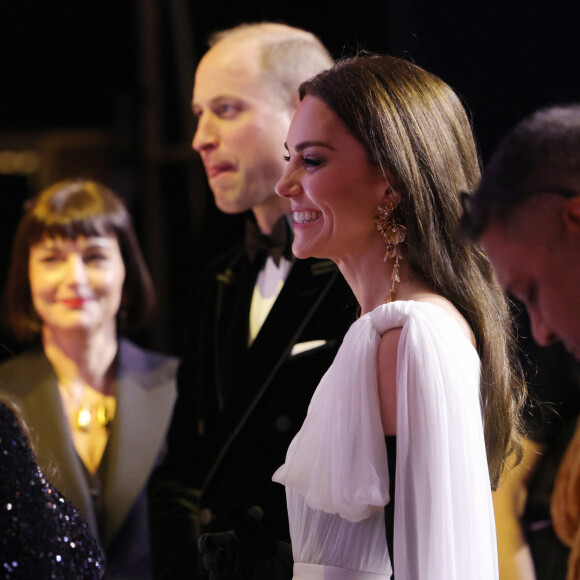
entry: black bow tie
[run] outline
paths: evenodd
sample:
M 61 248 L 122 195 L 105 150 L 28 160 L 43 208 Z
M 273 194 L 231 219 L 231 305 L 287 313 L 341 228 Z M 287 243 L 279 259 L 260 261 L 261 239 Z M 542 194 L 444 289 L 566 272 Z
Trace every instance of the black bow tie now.
M 257 225 L 253 220 L 247 220 L 246 224 L 245 247 L 251 262 L 255 264 L 257 260 L 265 260 L 267 256 L 271 256 L 278 267 L 282 256 L 289 260 L 292 258 L 291 248 L 292 238 L 288 221 L 284 215 L 275 224 L 270 236 L 263 235 Z

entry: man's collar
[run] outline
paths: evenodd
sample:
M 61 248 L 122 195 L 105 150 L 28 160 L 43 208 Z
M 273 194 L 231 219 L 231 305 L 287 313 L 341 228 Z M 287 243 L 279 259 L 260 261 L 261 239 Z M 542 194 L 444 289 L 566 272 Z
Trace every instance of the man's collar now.
M 272 229 L 272 233 L 268 236 L 262 233 L 259 229 L 254 218 L 250 218 L 246 221 L 245 242 L 246 251 L 251 262 L 254 263 L 259 260 L 265 260 L 270 255 L 273 259 L 278 267 L 282 256 L 289 260 L 293 259 L 291 250 L 293 238 L 293 233 L 286 215 L 282 215 L 277 221 Z

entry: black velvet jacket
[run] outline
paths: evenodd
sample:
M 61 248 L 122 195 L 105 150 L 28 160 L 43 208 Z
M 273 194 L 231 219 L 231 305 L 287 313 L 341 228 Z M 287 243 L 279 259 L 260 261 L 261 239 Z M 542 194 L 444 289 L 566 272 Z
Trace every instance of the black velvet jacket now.
M 258 514 L 267 533 L 280 540 L 290 541 L 284 487 L 271 481 L 274 471 L 284 462 L 287 448 L 303 422 L 310 399 L 320 379 L 332 362 L 345 333 L 355 319 L 358 306 L 348 286 L 335 264 L 327 260 L 296 260 L 281 292 L 251 347 L 247 347 L 249 310 L 257 272 L 241 245 L 210 266 L 195 306 L 196 312 L 192 326 L 194 339 L 190 351 L 183 354 L 178 381 L 179 392 L 169 436 L 168 454 L 163 465 L 155 472 L 150 485 L 150 508 L 155 578 L 190 578 L 199 566 L 196 545 L 199 534 L 208 531 L 224 531 L 236 526 L 228 516 L 231 505 Z M 308 348 L 297 355 L 293 349 L 298 343 Z

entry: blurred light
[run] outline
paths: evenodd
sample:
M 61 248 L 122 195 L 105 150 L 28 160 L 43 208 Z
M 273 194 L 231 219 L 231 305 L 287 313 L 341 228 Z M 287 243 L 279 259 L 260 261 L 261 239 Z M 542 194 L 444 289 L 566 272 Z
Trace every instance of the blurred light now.
M 28 175 L 36 173 L 39 170 L 41 162 L 39 154 L 33 151 L 27 150 L 21 151 L 0 151 L 0 174 L 23 174 Z

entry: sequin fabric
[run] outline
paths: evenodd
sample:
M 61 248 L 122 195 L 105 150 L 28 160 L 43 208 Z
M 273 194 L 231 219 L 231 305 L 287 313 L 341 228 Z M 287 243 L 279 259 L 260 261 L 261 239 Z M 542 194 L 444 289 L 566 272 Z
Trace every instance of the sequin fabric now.
M 104 566 L 100 550 L 88 526 L 69 502 L 65 500 L 47 480 L 37 464 L 19 424 L 11 410 L 0 401 L 0 578 L 14 580 L 46 579 L 65 580 L 97 580 L 103 578 Z

